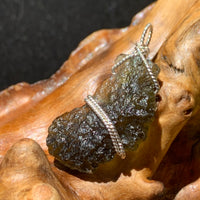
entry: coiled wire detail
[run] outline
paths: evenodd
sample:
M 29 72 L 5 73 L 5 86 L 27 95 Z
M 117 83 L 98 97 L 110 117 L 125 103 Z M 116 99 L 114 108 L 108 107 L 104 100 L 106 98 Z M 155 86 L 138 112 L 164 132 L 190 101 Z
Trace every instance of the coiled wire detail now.
M 135 46 L 134 51 L 133 53 L 126 56 L 118 62 L 112 67 L 112 73 L 115 74 L 115 69 L 118 67 L 127 60 L 132 57 L 138 55 L 140 56 L 143 62 L 147 69 L 149 75 L 153 81 L 155 86 L 155 88 L 158 92 L 159 88 L 159 85 L 156 79 L 156 78 L 152 72 L 151 68 L 148 63 L 146 59 L 149 52 L 149 50 L 148 46 L 150 42 L 152 35 L 153 29 L 151 24 L 147 24 L 143 32 L 140 40 Z M 111 138 L 114 148 L 117 154 L 123 159 L 127 156 L 126 155 L 123 145 L 122 141 L 114 125 L 107 114 L 105 112 L 100 106 L 93 98 L 91 95 L 88 95 L 85 101 L 94 112 L 100 119 L 103 123 L 107 129 Z M 148 31 L 148 36 L 147 34 Z
M 125 151 L 120 137 L 114 125 L 108 116 L 105 112 L 100 106 L 93 98 L 91 95 L 88 95 L 85 101 L 95 113 L 100 119 L 103 123 L 107 129 L 111 138 L 114 148 L 117 154 L 123 159 L 126 157 Z

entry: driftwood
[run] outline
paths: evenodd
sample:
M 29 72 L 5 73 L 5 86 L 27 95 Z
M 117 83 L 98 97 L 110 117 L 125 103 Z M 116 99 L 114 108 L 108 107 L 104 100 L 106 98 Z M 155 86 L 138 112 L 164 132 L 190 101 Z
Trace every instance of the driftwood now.
M 0 93 L 0 117 L 1 121 L 0 130 L 0 154 L 2 162 L 0 168 L 0 199 L 46 199 L 73 199 L 107 199 L 111 200 L 120 199 L 126 200 L 137 199 L 199 199 L 200 178 L 200 151 L 199 122 L 200 102 L 199 43 L 200 14 L 199 9 L 200 1 L 195 0 L 185 1 L 187 0 L 168 1 L 160 0 L 147 8 L 133 18 L 131 25 L 126 29 L 100 31 L 93 34 L 83 41 L 57 73 L 48 80 L 31 85 L 24 83 L 13 86 Z M 140 146 L 137 150 L 128 154 L 126 160 L 121 160 L 117 157 L 99 167 L 94 174 L 88 175 L 71 171 L 54 164 L 53 157 L 48 154 L 46 144 L 47 130 L 53 119 L 64 112 L 69 111 L 84 104 L 84 98 L 89 94 L 93 94 L 97 87 L 111 74 L 111 70 L 115 57 L 121 53 L 130 53 L 133 49 L 133 43 L 139 39 L 143 29 L 148 22 L 154 26 L 154 32 L 150 47 L 151 52 L 149 57 L 157 63 L 161 70 L 159 77 L 161 88 L 159 92 L 160 96 L 156 118 L 152 124 L 146 140 Z M 44 150 L 50 163 L 50 167 L 43 152 Z

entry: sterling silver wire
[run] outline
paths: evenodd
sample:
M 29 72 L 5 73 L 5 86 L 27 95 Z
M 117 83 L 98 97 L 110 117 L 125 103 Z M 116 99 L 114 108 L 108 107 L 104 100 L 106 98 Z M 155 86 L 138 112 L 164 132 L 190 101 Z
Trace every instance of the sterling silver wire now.
M 92 97 L 93 96 L 88 95 L 85 101 L 95 113 L 100 119 L 103 123 L 107 129 L 111 138 L 114 148 L 117 154 L 123 159 L 126 157 L 126 154 L 120 137 L 114 125 L 108 116 L 104 111 Z
M 151 24 L 147 24 L 146 27 L 145 27 L 140 40 L 136 45 L 133 53 L 131 54 L 126 55 L 125 57 L 115 64 L 112 68 L 112 73 L 115 74 L 115 69 L 127 60 L 132 57 L 138 55 L 138 50 L 137 52 L 136 46 L 139 46 L 141 52 L 144 56 L 145 57 L 146 57 L 149 51 L 148 45 L 149 45 L 152 35 L 153 29 Z M 146 41 L 145 43 L 145 39 L 146 37 L 148 31 L 148 35 Z
M 115 69 L 127 60 L 132 57 L 138 55 L 140 56 L 142 60 L 145 65 L 150 77 L 153 81 L 155 86 L 155 88 L 158 92 L 159 88 L 159 85 L 146 59 L 147 56 L 149 52 L 149 50 L 148 46 L 150 42 L 152 35 L 153 29 L 151 24 L 147 24 L 143 32 L 141 37 L 140 42 L 136 43 L 135 48 L 133 53 L 126 56 L 118 62 L 112 67 L 112 73 L 115 74 Z M 112 141 L 115 150 L 118 155 L 123 159 L 126 157 L 126 154 L 120 137 L 114 125 L 108 116 L 95 100 L 91 97 L 93 96 L 88 95 L 85 101 L 95 113 L 101 120 L 106 127 L 108 131 Z M 146 37 L 148 31 L 148 35 L 146 39 Z
M 160 87 L 159 88 L 158 80 L 157 82 L 156 78 L 152 72 L 151 68 L 148 63 L 146 59 L 142 53 L 139 46 L 136 45 L 136 49 L 139 55 L 144 63 L 149 74 L 149 75 L 154 83 L 154 84 L 156 91 L 158 91 Z
M 152 37 L 153 29 L 152 25 L 150 23 L 145 26 L 147 27 L 145 27 L 141 37 L 140 42 L 142 46 L 148 46 Z M 148 30 L 149 32 L 148 36 L 145 44 L 144 41 L 145 43 L 145 38 L 147 33 Z

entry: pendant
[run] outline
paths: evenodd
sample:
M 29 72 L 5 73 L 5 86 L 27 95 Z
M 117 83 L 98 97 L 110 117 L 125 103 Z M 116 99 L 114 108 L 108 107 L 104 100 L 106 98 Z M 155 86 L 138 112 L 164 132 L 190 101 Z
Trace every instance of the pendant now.
M 107 162 L 113 159 L 115 155 L 120 156 L 122 160 L 126 158 L 126 151 L 133 151 L 137 149 L 141 142 L 145 140 L 149 127 L 154 118 L 155 113 L 157 108 L 156 103 L 156 95 L 159 90 L 159 84 L 157 78 L 159 71 L 159 67 L 147 58 L 149 51 L 148 47 L 152 34 L 152 27 L 149 23 L 145 28 L 139 42 L 135 46 L 133 54 L 122 54 L 117 57 L 116 62 L 112 69 L 113 72 L 111 77 L 104 81 L 93 96 L 88 96 L 85 100 L 86 104 L 79 108 L 75 108 L 70 112 L 65 113 L 54 120 L 48 131 L 47 142 L 49 153 L 55 157 L 62 164 L 72 169 L 87 173 L 92 173 L 99 164 Z

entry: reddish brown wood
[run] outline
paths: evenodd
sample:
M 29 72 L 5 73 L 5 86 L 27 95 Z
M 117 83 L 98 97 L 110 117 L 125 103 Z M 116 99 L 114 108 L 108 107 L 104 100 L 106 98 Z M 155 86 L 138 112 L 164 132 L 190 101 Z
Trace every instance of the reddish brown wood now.
M 117 40 L 125 34 L 129 30 L 129 26 L 125 28 L 108 30 L 100 30 L 95 32 L 82 41 L 80 43 L 76 49 L 72 52 L 68 60 L 64 62 L 60 69 L 48 79 L 46 80 L 39 81 L 31 85 L 27 83 L 23 82 L 12 86 L 5 90 L 0 93 L 0 126 L 5 123 L 12 120 L 17 117 L 19 112 L 22 113 L 26 112 L 38 102 L 44 98 L 52 92 L 57 88 L 63 84 L 74 74 L 78 71 L 89 62 L 97 57 L 107 49 Z M 130 27 L 139 23 L 146 16 L 149 11 L 153 8 L 154 4 L 151 4 L 146 8 L 135 16 L 132 20 Z
M 23 139 L 18 142 L 12 146 L 12 147 L 6 154 L 4 159 L 1 164 L 0 169 L 0 199 L 4 200 L 11 199 L 18 199 L 23 200 L 28 199 L 35 200 L 42 199 L 65 200 L 67 196 L 68 198 L 73 200 L 77 200 L 78 198 L 75 193 L 74 193 L 67 188 L 63 188 L 63 187 L 58 180 L 51 170 L 49 163 L 42 149 L 37 143 L 32 140 L 28 139 Z
M 200 22 L 200 11 L 199 13 L 200 2 L 198 2 L 186 16 L 181 25 L 168 40 L 160 51 L 156 61 L 162 68 L 169 68 L 170 63 L 179 68 L 185 69 L 183 75 L 175 74 L 173 69 L 165 73 L 166 74 L 174 73 L 175 75 L 173 79 L 168 81 L 164 80 L 163 87 L 169 81 L 171 85 L 174 81 L 175 89 L 177 94 L 182 90 L 183 94 L 178 107 L 182 109 L 183 107 L 183 112 L 187 115 L 188 111 L 192 110 L 189 117 L 186 121 L 187 122 L 179 133 L 154 175 L 153 178 L 157 180 L 162 181 L 170 194 L 175 197 L 176 192 L 185 186 L 185 188 L 181 190 L 176 199 L 199 199 L 200 197 L 198 192 L 195 192 L 199 186 L 199 181 L 195 181 L 200 177 L 200 134 L 200 128 L 199 124 L 200 118 L 200 86 L 199 44 L 200 34 L 199 36 Z M 165 98 L 168 102 L 168 107 L 172 106 L 169 102 L 176 101 L 175 97 L 172 99 Z M 163 56 L 168 56 L 168 64 L 162 60 Z M 176 115 L 180 115 L 179 110 L 172 107 L 176 113 Z M 171 93 L 171 91 L 167 91 L 167 97 Z M 172 119 L 172 115 L 167 117 Z M 169 123 L 167 127 L 171 127 Z M 178 90 L 180 86 L 181 90 Z M 184 198 L 183 195 L 187 195 Z M 188 96 L 189 98 L 184 98 Z
M 86 200 L 93 199 L 107 199 L 111 200 L 120 199 L 126 200 L 137 199 L 152 199 L 161 198 L 165 199 L 170 196 L 172 200 L 176 193 L 181 190 L 175 198 L 179 199 L 184 197 L 198 198 L 198 192 L 192 193 L 192 186 L 199 187 L 199 170 L 200 165 L 199 156 L 199 129 L 196 125 L 199 121 L 200 96 L 199 49 L 199 13 L 200 2 L 196 0 L 186 0 L 168 1 L 160 0 L 134 18 L 135 25 L 125 29 L 96 32 L 83 41 L 70 57 L 59 71 L 48 80 L 31 85 L 23 83 L 0 93 L 0 104 L 4 106 L 0 111 L 0 116 L 2 120 L 0 128 L 0 152 L 1 158 L 5 157 L 1 164 L 0 172 L 3 176 L 0 180 L 0 200 L 6 196 L 10 200 L 17 194 L 21 192 L 21 188 L 28 187 L 30 192 L 22 196 L 32 199 L 36 192 L 33 188 L 39 177 L 34 178 L 30 176 L 41 170 L 38 165 L 46 166 L 46 171 L 41 177 L 42 188 L 47 191 L 46 195 L 50 193 L 55 194 L 55 198 L 74 199 L 78 198 Z M 53 119 L 62 113 L 84 104 L 83 99 L 89 94 L 93 94 L 98 86 L 111 74 L 111 68 L 117 55 L 121 53 L 129 53 L 133 48 L 133 42 L 138 41 L 144 27 L 150 21 L 154 28 L 154 32 L 150 47 L 151 51 L 150 58 L 156 57 L 155 62 L 160 66 L 161 70 L 159 77 L 161 84 L 160 94 L 161 100 L 158 104 L 158 109 L 155 121 L 153 122 L 145 142 L 141 144 L 137 151 L 130 152 L 123 161 L 116 157 L 110 162 L 101 165 L 93 175 L 88 175 L 61 170 L 54 166 L 52 157 L 47 154 L 45 141 L 48 127 Z M 54 172 L 63 186 L 57 181 L 47 164 L 43 155 L 38 157 L 40 147 L 31 140 L 23 140 L 16 144 L 8 151 L 13 144 L 23 138 L 31 138 L 38 142 L 47 155 Z M 22 167 L 22 163 L 14 165 L 19 162 L 19 156 L 22 149 L 24 168 L 21 172 L 22 182 L 14 181 L 19 175 L 16 171 Z M 180 68 L 184 67 L 184 73 L 175 73 L 173 66 Z M 29 168 L 31 162 L 37 165 L 33 169 Z M 167 56 L 167 61 L 163 61 L 163 56 Z M 16 103 L 15 100 L 20 97 L 20 101 Z M 193 174 L 187 174 L 191 169 Z M 151 176 L 155 180 L 148 180 Z M 40 185 L 37 191 L 41 191 Z M 91 52 L 95 54 L 90 57 Z M 49 179 L 49 175 L 54 178 Z M 25 179 L 28 183 L 26 187 Z M 185 189 L 181 189 L 186 185 Z M 44 94 L 38 97 L 43 92 Z

